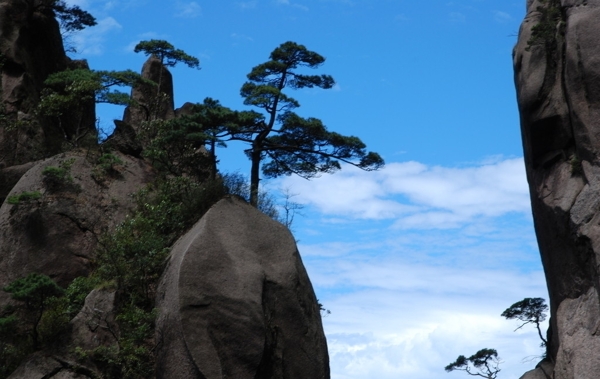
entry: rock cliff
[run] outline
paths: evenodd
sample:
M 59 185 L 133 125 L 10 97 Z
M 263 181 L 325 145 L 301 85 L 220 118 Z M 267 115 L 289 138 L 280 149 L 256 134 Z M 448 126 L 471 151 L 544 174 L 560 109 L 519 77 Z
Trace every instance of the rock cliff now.
M 513 59 L 526 169 L 530 189 L 535 228 L 549 291 L 551 313 L 546 362 L 523 378 L 586 379 L 597 378 L 600 371 L 600 337 L 597 332 L 600 321 L 599 295 L 600 291 L 600 137 L 600 47 L 597 41 L 597 32 L 600 25 L 600 0 L 528 0 L 526 14 L 513 55 Z
M 0 169 L 29 162 L 60 153 L 65 135 L 70 136 L 73 132 L 73 126 L 68 123 L 69 115 L 65 115 L 62 128 L 59 128 L 54 120 L 36 115 L 36 109 L 44 82 L 51 74 L 70 68 L 87 68 L 86 61 L 73 61 L 66 56 L 60 31 L 53 11 L 42 2 L 28 1 L 0 0 L 0 85 L 1 91 L 0 106 L 3 116 L 0 120 Z M 92 134 L 96 134 L 94 104 L 88 103 L 80 105 L 86 109 L 86 117 L 83 121 L 84 127 Z
M 282 225 L 236 198 L 225 198 L 196 220 L 227 191 L 220 179 L 205 180 L 209 168 L 195 167 L 202 175 L 166 173 L 143 157 L 152 133 L 140 134 L 144 121 L 168 120 L 190 112 L 190 104 L 174 111 L 172 75 L 155 57 L 144 63 L 141 76 L 160 85 L 145 84 L 132 89 L 134 101 L 107 141 L 99 144 L 93 136 L 85 146 L 69 144 L 69 129 L 59 128 L 36 111 L 45 79 L 51 74 L 72 67 L 87 67 L 85 62 L 70 61 L 65 55 L 57 23 L 47 1 L 0 0 L 0 64 L 1 74 L 0 111 L 0 378 L 18 379 L 43 378 L 224 378 L 329 378 L 328 352 L 317 301 L 291 233 Z M 93 130 L 94 104 L 78 104 L 80 119 Z M 20 294 L 8 288 L 17 283 L 22 286 Z M 62 125 L 69 125 L 69 115 L 66 111 Z
M 98 240 L 103 232 L 113 229 L 132 209 L 131 196 L 153 180 L 154 176 L 149 165 L 142 160 L 121 154 L 117 155 L 121 162 L 110 175 L 97 168 L 83 153 L 69 152 L 38 162 L 25 173 L 9 194 L 9 199 L 27 193 L 38 194 L 36 199 L 16 200 L 14 205 L 6 201 L 0 207 L 0 288 L 4 288 L 10 282 L 33 272 L 45 274 L 53 278 L 62 286 L 66 286 L 76 277 L 89 274 Z M 44 174 L 48 168 L 65 168 L 65 176 L 60 178 L 52 178 Z M 8 302 L 8 294 L 0 290 L 0 304 Z

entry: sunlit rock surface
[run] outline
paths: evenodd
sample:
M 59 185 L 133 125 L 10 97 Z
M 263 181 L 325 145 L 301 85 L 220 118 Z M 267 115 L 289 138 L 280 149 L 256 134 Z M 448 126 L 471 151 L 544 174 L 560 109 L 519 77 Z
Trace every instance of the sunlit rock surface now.
M 532 28 L 540 22 L 541 13 L 538 8 L 543 5 L 539 0 L 528 0 L 527 13 L 520 30 L 518 42 L 514 51 L 514 67 L 526 168 L 530 191 L 535 227 L 550 295 L 551 319 L 548 335 L 548 356 L 544 371 L 548 373 L 548 378 L 561 379 L 596 379 L 600 372 L 600 313 L 598 304 L 600 236 L 600 45 L 597 37 L 600 30 L 600 0 L 564 0 L 555 2 L 560 15 L 549 30 L 556 30 L 542 43 L 528 47 L 532 34 Z M 540 368 L 523 376 L 528 379 L 540 377 Z
M 160 311 L 156 329 L 158 378 L 255 379 L 280 378 L 314 379 L 329 378 L 329 367 L 327 347 L 322 327 L 319 307 L 310 282 L 300 258 L 294 239 L 288 229 L 237 198 L 226 198 L 217 203 L 190 231 L 180 238 L 172 250 L 168 267 L 162 277 L 157 296 L 157 306 Z
M 132 210 L 133 204 L 131 196 L 154 179 L 150 166 L 146 162 L 123 154 L 115 153 L 122 162 L 111 175 L 99 171 L 83 152 L 71 152 L 38 162 L 25 173 L 9 194 L 9 198 L 25 193 L 39 193 L 39 198 L 12 204 L 5 202 L 0 208 L 0 288 L 33 272 L 48 275 L 64 287 L 75 278 L 89 273 L 99 238 L 102 233 L 113 229 Z M 59 167 L 66 163 L 71 163 L 68 173 L 70 179 L 51 187 L 46 181 L 43 172 L 46 167 Z M 5 304 L 9 297 L 8 292 L 0 291 L 0 304 Z

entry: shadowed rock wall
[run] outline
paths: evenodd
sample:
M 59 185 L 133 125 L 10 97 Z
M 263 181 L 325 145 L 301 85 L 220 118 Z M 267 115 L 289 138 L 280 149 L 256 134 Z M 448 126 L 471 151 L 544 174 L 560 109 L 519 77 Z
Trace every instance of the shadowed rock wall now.
M 532 378 L 545 372 L 555 379 L 596 379 L 600 370 L 600 309 L 598 304 L 600 249 L 600 46 L 598 39 L 600 28 L 600 0 L 528 0 L 527 13 L 520 30 L 518 42 L 514 50 L 513 59 L 527 177 L 529 183 L 535 227 L 550 297 L 551 319 L 548 334 L 548 363 L 523 377 Z M 549 33 L 535 35 L 534 27 L 544 23 Z M 556 11 L 556 17 L 544 19 L 548 11 Z
M 44 82 L 51 74 L 70 68 L 87 68 L 86 61 L 73 61 L 66 56 L 58 23 L 52 10 L 42 1 L 0 0 L 0 114 L 4 117 L 0 117 L 0 169 L 48 157 L 63 151 L 63 143 L 75 133 L 75 129 L 84 130 L 92 136 L 96 136 L 95 121 L 95 106 L 93 102 L 80 105 L 76 111 L 84 110 L 80 125 L 70 125 L 74 122 L 67 112 L 61 120 L 61 128 L 55 120 L 37 115 L 36 110 Z

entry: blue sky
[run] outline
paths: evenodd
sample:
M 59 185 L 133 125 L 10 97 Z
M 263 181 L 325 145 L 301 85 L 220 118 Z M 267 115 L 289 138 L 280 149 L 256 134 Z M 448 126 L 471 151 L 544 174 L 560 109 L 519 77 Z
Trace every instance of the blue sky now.
M 319 118 L 333 131 L 358 136 L 386 159 L 386 169 L 368 173 L 346 166 L 338 173 L 308 181 L 292 176 L 264 183 L 272 193 L 287 189 L 304 207 L 292 226 L 319 300 L 332 312 L 324 318 L 334 379 L 430 379 L 464 377 L 463 373 L 445 373 L 443 368 L 460 354 L 469 355 L 484 347 L 497 348 L 502 360 L 500 379 L 516 378 L 534 366 L 541 351 L 535 329 L 526 327 L 513 333 L 518 324 L 499 317 L 504 308 L 525 297 L 547 297 L 534 234 L 524 169 L 510 54 L 525 10 L 525 0 L 410 1 L 406 0 L 275 0 L 227 1 L 71 0 L 96 15 L 99 25 L 71 37 L 71 43 L 80 51 L 72 57 L 87 59 L 92 69 L 140 69 L 146 57 L 132 52 L 137 41 L 148 39 L 165 39 L 201 60 L 202 70 L 192 70 L 184 66 L 173 69 L 176 106 L 210 97 L 233 109 L 245 109 L 238 91 L 252 67 L 267 60 L 271 50 L 287 40 L 296 41 L 328 58 L 318 72 L 332 75 L 338 84 L 331 90 L 301 90 L 292 95 L 300 101 L 299 115 Z M 219 152 L 222 170 L 248 173 L 249 165 L 241 146 L 233 144 Z M 105 129 L 122 114 L 122 108 L 102 107 L 98 114 Z

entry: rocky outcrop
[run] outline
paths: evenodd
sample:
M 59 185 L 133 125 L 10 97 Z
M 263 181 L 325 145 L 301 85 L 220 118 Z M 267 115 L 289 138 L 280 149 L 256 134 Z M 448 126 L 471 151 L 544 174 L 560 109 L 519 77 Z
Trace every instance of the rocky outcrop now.
M 49 8 L 40 6 L 33 1 L 0 0 L 0 52 L 4 59 L 2 71 L 2 102 L 5 106 L 8 113 L 12 114 L 18 111 L 29 113 L 35 105 L 35 101 L 38 97 L 44 81 L 50 74 L 66 69 L 68 62 L 64 49 L 58 25 L 53 13 Z
M 0 123 L 0 168 L 18 165 L 53 155 L 61 151 L 65 136 L 69 137 L 72 133 L 72 126 L 66 121 L 72 119 L 65 114 L 62 128 L 57 126 L 55 120 L 34 115 L 45 80 L 50 74 L 70 68 L 88 67 L 85 62 L 70 60 L 65 54 L 59 27 L 52 10 L 42 2 L 34 1 L 0 0 L 0 63 L 1 68 L 0 83 Z M 94 107 L 92 103 L 78 106 L 77 113 L 84 107 L 86 117 L 78 127 L 87 129 L 90 133 L 95 135 L 95 120 Z
M 131 270 L 144 279 L 145 296 L 137 305 L 126 289 L 108 280 L 88 295 L 82 310 L 67 325 L 66 314 L 72 315 L 88 288 L 76 283 L 40 317 L 47 317 L 52 336 L 37 344 L 37 330 L 25 319 L 13 320 L 16 332 L 3 335 L 26 343 L 30 329 L 33 341 L 29 355 L 3 365 L 2 377 L 11 372 L 10 379 L 33 378 L 98 378 L 108 374 L 120 378 L 124 366 L 149 373 L 155 368 L 157 378 L 329 379 L 328 351 L 321 322 L 320 309 L 292 236 L 286 228 L 235 197 L 222 200 L 176 243 L 157 289 L 155 272 L 148 280 L 144 263 Z M 172 74 L 154 57 L 145 62 L 141 76 L 160 85 L 144 84 L 132 89 L 133 104 L 125 110 L 124 121 L 116 121 L 115 133 L 100 147 L 92 124 L 95 118 L 93 101 L 77 104 L 65 112 L 58 128 L 51 119 L 39 118 L 36 110 L 45 78 L 65 68 L 87 68 L 86 62 L 72 62 L 65 56 L 57 23 L 47 1 L 0 0 L 0 51 L 2 55 L 0 108 L 0 288 L 31 273 L 45 274 L 65 289 L 76 278 L 91 273 L 101 236 L 106 236 L 134 210 L 132 195 L 156 180 L 156 173 L 141 156 L 151 132 L 140 135 L 146 120 L 167 120 L 190 113 L 193 107 L 190 103 L 174 111 Z M 0 317 L 5 317 L 14 305 L 19 317 L 30 312 L 7 292 L 0 290 Z M 128 327 L 139 324 L 137 318 L 123 320 L 128 310 L 146 319 L 134 342 Z M 170 235 L 181 218 L 164 216 L 165 241 L 172 241 L 177 236 Z M 135 251 L 141 262 L 158 251 L 144 246 Z M 155 293 L 158 316 L 154 340 L 151 333 Z M 134 230 L 131 240 L 140 241 Z M 24 343 L 19 354 L 30 348 Z M 147 210 L 155 208 L 153 204 L 145 204 Z M 161 242 L 160 253 L 168 242 Z M 139 342 L 145 349 L 136 349 Z M 103 154 L 110 150 L 113 156 Z
M 152 172 L 148 164 L 141 160 L 121 154 L 115 154 L 123 162 L 110 173 L 95 165 L 93 159 L 75 151 L 38 162 L 19 181 L 9 195 L 15 205 L 5 201 L 0 208 L 0 289 L 14 280 L 33 272 L 45 274 L 56 280 L 60 285 L 65 286 L 76 277 L 89 274 L 99 236 L 123 220 L 132 207 L 131 195 L 153 180 Z M 43 171 L 49 167 L 60 168 L 66 167 L 67 175 L 63 178 L 45 175 Z M 5 304 L 9 294 L 0 290 L 0 304 Z M 19 200 L 19 195 L 36 194 Z
M 142 78 L 146 79 L 157 84 L 157 85 L 146 83 L 135 86 L 132 90 L 131 97 L 134 103 L 126 108 L 123 117 L 123 122 L 131 126 L 139 134 L 143 122 L 154 119 L 159 119 L 166 120 L 171 119 L 175 116 L 174 107 L 174 103 L 173 82 L 171 72 L 164 66 L 163 66 L 158 58 L 151 56 L 143 65 L 141 74 Z
M 110 346 L 117 343 L 116 337 L 119 333 L 119 329 L 115 320 L 116 316 L 116 310 L 115 291 L 101 290 L 95 289 L 85 298 L 85 304 L 75 318 L 69 323 L 71 328 L 69 337 L 70 341 L 64 345 L 76 346 L 85 351 L 90 351 L 100 346 Z M 68 349 L 64 349 L 66 354 L 69 353 Z
M 518 42 L 514 51 L 514 67 L 527 177 L 529 182 L 535 227 L 550 297 L 551 319 L 548 334 L 548 359 L 554 366 L 553 379 L 596 379 L 600 370 L 600 314 L 598 302 L 600 267 L 600 98 L 600 47 L 596 37 L 600 28 L 600 0 L 527 0 L 527 14 L 520 29 Z
M 24 164 L 10 167 L 4 169 L 0 169 L 0 204 L 4 201 L 6 197 L 22 176 L 31 168 L 35 165 L 35 162 L 29 162 Z
M 85 358 L 77 356 L 74 347 L 78 347 L 82 351 L 91 351 L 96 348 L 116 346 L 119 330 L 115 320 L 116 312 L 115 291 L 94 290 L 86 297 L 84 306 L 75 318 L 69 324 L 68 331 L 61 341 L 57 341 L 53 347 L 29 356 L 7 379 L 42 379 L 46 378 L 65 379 L 75 379 L 98 378 L 102 377 L 102 372 L 89 357 Z
M 520 379 L 552 379 L 552 373 L 554 369 L 554 365 L 550 362 L 546 361 L 542 361 L 537 365 L 535 369 L 530 371 L 523 375 Z
M 114 120 L 115 128 L 112 134 L 107 139 L 104 145 L 110 148 L 118 151 L 124 154 L 140 157 L 143 150 L 142 145 L 136 137 L 136 131 L 128 124 L 120 120 Z
M 290 378 L 329 378 L 327 346 L 322 327 L 319 307 L 311 285 L 297 250 L 293 236 L 285 227 L 237 198 L 225 198 L 218 203 L 186 234 L 173 247 L 168 265 L 159 286 L 156 304 L 160 311 L 156 328 L 158 378 L 215 379 L 226 378 L 247 379 Z

